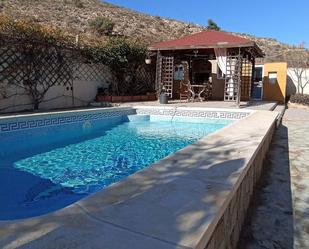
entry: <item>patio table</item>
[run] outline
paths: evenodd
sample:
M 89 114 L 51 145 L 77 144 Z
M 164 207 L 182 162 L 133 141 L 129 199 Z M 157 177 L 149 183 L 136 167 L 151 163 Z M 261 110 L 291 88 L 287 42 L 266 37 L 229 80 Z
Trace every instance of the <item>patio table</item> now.
M 198 101 L 202 102 L 203 100 L 203 98 L 201 96 L 206 89 L 207 85 L 206 84 L 203 84 L 199 85 L 190 85 L 189 90 L 191 94 L 190 101 L 195 101 L 193 100 L 198 99 Z

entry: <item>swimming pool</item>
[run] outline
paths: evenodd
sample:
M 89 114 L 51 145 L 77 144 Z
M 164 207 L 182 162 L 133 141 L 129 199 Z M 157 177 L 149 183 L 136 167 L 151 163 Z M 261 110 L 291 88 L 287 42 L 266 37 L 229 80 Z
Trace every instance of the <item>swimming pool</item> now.
M 209 134 L 233 122 L 227 119 L 203 120 L 184 118 L 168 119 L 164 117 L 148 115 L 120 115 L 103 120 L 99 119 L 49 126 L 37 127 L 33 129 L 22 129 L 7 133 L 1 133 L 0 172 L 0 220 L 9 220 L 30 217 L 47 213 L 64 207 L 91 194 L 140 170 Z

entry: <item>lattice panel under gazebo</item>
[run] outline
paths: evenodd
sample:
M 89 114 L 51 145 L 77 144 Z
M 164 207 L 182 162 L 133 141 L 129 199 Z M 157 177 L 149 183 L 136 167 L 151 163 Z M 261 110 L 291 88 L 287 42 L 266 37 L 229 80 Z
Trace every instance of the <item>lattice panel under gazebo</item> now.
M 162 85 L 165 89 L 167 95 L 171 98 L 172 98 L 173 92 L 173 82 L 174 64 L 174 57 L 172 56 L 163 56 L 162 58 L 161 83 Z
M 251 92 L 252 76 L 253 68 L 253 64 L 248 57 L 244 57 L 242 63 L 241 82 L 241 99 L 242 101 L 246 101 L 250 100 Z
M 227 56 L 226 67 L 225 86 L 225 90 L 224 99 L 226 101 L 236 101 L 240 89 L 241 73 L 241 65 L 240 56 L 236 55 L 229 55 Z

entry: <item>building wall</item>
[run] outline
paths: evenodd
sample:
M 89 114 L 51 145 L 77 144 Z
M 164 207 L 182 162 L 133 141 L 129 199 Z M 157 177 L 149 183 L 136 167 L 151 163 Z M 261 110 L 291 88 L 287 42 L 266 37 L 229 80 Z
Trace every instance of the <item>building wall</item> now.
M 287 96 L 289 96 L 298 92 L 297 90 L 298 86 L 298 78 L 295 72 L 297 69 L 292 68 L 288 68 L 287 71 L 287 88 L 286 92 Z M 305 94 L 309 94 L 309 83 L 305 84 L 307 83 L 305 82 L 309 82 L 309 68 L 306 69 L 305 68 L 302 74 L 301 84 L 304 86 L 305 86 L 303 92 Z M 301 89 L 299 89 L 300 91 L 301 94 Z
M 264 66 L 263 90 L 263 100 L 270 101 L 278 101 L 284 104 L 286 96 L 287 74 L 287 63 L 285 62 L 277 62 L 275 63 L 265 63 Z M 277 81 L 273 84 L 270 83 L 268 75 L 273 72 L 277 72 Z

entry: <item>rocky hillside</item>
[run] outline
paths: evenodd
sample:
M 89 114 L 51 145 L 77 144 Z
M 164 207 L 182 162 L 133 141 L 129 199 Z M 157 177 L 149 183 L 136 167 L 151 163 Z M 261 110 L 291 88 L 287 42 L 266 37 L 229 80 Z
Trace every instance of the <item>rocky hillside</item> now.
M 17 19 L 22 18 L 28 18 L 38 22 L 59 27 L 68 32 L 75 34 L 81 34 L 91 37 L 99 35 L 94 32 L 89 23 L 97 17 L 103 16 L 108 18 L 115 23 L 113 34 L 128 36 L 144 42 L 148 44 L 159 41 L 177 38 L 189 34 L 203 30 L 205 28 L 200 26 L 170 19 L 147 15 L 137 12 L 105 2 L 101 2 L 97 0 L 4 0 L 0 0 L 0 9 L 1 13 Z M 250 35 L 237 33 L 237 35 L 245 37 L 255 41 L 262 49 L 266 55 L 266 61 L 292 60 L 296 52 L 308 53 L 308 50 L 304 51 L 270 38 L 260 38 Z

